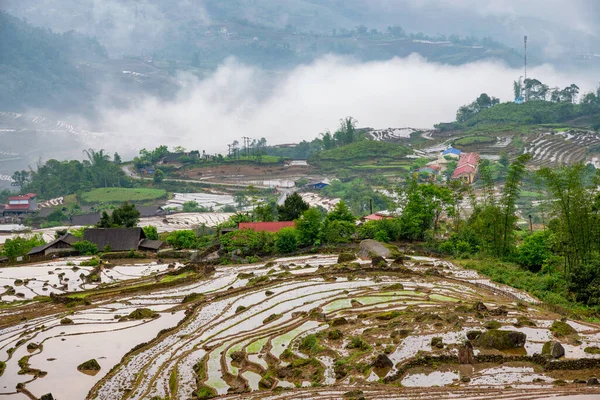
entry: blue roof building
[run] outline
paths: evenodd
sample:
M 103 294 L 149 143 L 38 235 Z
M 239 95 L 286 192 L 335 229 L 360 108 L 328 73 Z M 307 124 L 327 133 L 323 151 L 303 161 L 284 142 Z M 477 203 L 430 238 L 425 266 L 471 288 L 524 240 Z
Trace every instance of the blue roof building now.
M 453 148 L 451 147 L 443 152 L 442 155 L 444 156 L 448 155 L 453 156 L 460 156 L 461 152 L 459 149 Z

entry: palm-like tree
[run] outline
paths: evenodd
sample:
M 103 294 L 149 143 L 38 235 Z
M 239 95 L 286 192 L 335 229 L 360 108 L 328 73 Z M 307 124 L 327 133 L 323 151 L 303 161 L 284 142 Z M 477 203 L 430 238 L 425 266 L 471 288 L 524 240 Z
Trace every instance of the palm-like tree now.
M 94 173 L 100 180 L 104 179 L 104 187 L 107 187 L 107 181 L 108 167 L 110 160 L 110 156 L 105 153 L 104 149 L 97 151 L 91 148 L 83 151 L 86 155 L 88 159 L 92 169 Z

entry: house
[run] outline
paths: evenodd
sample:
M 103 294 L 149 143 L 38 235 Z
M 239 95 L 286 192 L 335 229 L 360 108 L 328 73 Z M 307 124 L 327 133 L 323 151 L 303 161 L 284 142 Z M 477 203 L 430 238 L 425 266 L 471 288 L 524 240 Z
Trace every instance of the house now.
M 33 248 L 28 254 L 29 257 L 40 257 L 58 253 L 73 251 L 75 249 L 71 246 L 75 243 L 82 240 L 78 238 L 68 233 L 49 243 Z
M 331 181 L 327 179 L 322 179 L 324 180 L 316 181 L 312 181 L 306 186 L 309 187 L 309 188 L 319 190 L 324 188 L 330 185 L 331 183 Z
M 470 184 L 474 182 L 476 178 L 478 170 L 479 158 L 479 154 L 475 153 L 462 153 L 459 159 L 457 167 L 453 173 L 451 177 L 452 180 L 461 180 L 466 183 Z
M 295 225 L 293 221 L 282 221 L 280 222 L 240 222 L 238 228 L 241 230 L 245 229 L 249 229 L 253 230 L 257 232 L 263 232 L 263 231 L 275 233 L 278 232 L 284 228 L 290 227 L 294 227 Z
M 70 217 L 70 224 L 73 226 L 91 226 L 95 225 L 100 221 L 101 217 L 101 213 L 90 213 L 88 214 L 78 215 L 74 215 Z
M 36 194 L 32 193 L 27 194 L 19 196 L 13 196 L 8 198 L 8 203 L 5 207 L 3 213 L 4 216 L 13 215 L 19 215 L 36 212 L 37 208 L 37 203 Z
M 450 147 L 446 150 L 442 152 L 442 157 L 446 157 L 447 156 L 458 159 L 460 157 L 461 153 L 462 152 L 458 149 Z
M 361 220 L 362 222 L 375 221 L 386 219 L 390 219 L 395 218 L 391 215 L 389 215 L 382 212 L 378 212 L 373 214 L 362 217 Z
M 104 229 L 98 228 L 93 228 L 89 229 L 85 229 L 83 239 L 95 244 L 100 251 L 108 246 L 114 252 L 136 250 L 149 251 L 156 251 L 162 246 L 162 242 L 147 239 L 142 228 L 108 228 Z

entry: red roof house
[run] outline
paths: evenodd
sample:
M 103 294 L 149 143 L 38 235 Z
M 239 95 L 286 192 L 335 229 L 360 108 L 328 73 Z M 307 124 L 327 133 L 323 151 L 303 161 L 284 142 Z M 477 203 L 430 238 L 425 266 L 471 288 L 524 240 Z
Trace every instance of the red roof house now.
M 295 225 L 293 221 L 282 221 L 280 222 L 240 222 L 238 228 L 241 230 L 246 229 L 250 229 L 259 232 L 265 231 L 275 233 L 286 227 L 294 227 Z
M 16 215 L 34 212 L 37 210 L 37 205 L 36 194 L 30 192 L 29 194 L 17 196 L 12 196 L 8 198 L 8 203 L 3 211 L 4 215 Z
M 469 184 L 474 182 L 478 171 L 479 157 L 478 153 L 461 153 L 458 163 L 457 167 L 450 178 L 455 180 L 460 179 L 464 181 Z

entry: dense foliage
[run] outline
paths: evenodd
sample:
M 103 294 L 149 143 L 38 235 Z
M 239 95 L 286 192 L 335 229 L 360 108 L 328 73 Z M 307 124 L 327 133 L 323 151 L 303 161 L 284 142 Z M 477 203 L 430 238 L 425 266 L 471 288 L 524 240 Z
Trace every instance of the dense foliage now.
M 129 186 L 130 184 L 118 164 L 111 161 L 110 157 L 102 150 L 96 151 L 91 149 L 86 151 L 88 159 L 82 162 L 76 160 L 66 161 L 49 160 L 44 164 L 38 166 L 36 170 L 30 172 L 24 171 L 19 171 L 24 173 L 22 192 L 32 192 L 37 194 L 39 199 L 49 199 L 96 188 L 105 188 L 115 186 Z

